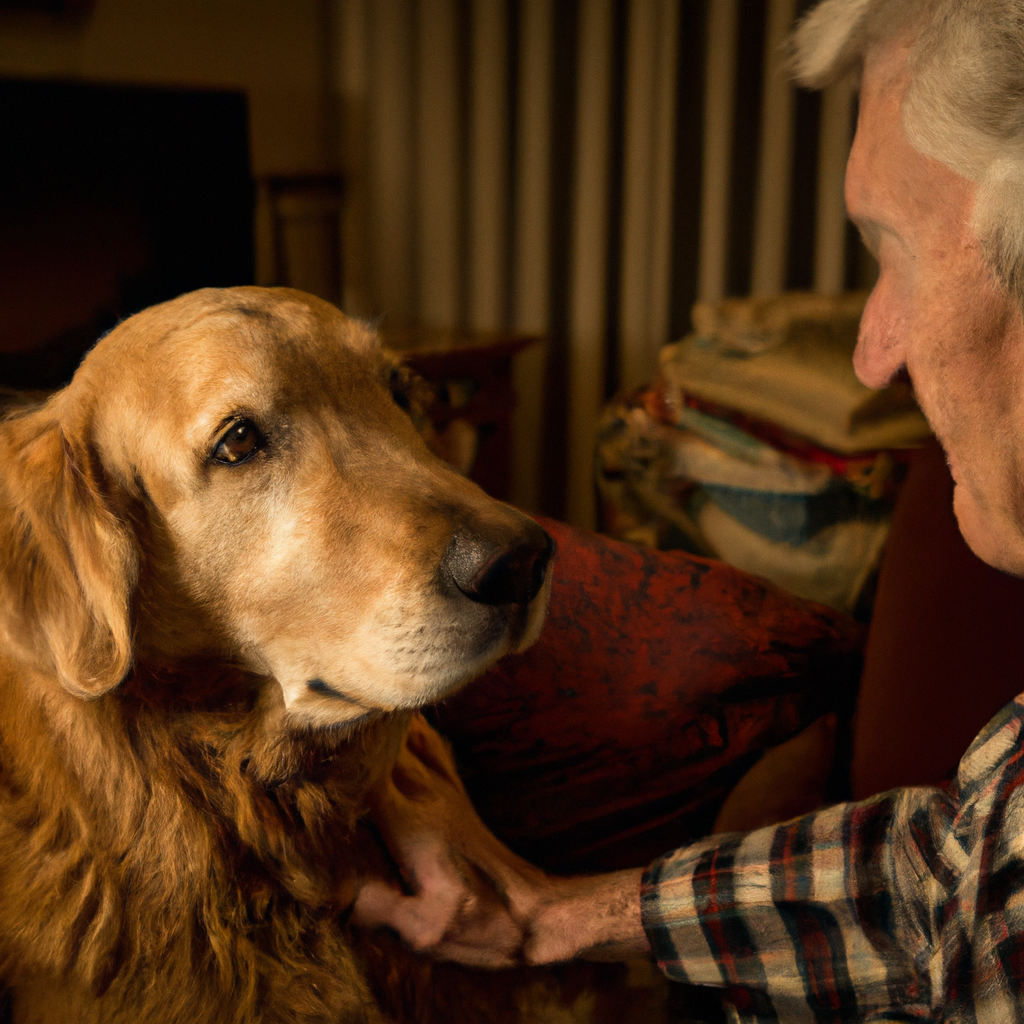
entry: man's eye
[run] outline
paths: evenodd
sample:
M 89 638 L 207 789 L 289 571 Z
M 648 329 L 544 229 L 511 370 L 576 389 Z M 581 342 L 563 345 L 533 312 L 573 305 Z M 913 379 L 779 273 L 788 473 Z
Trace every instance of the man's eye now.
M 263 438 L 256 426 L 249 419 L 241 419 L 232 423 L 218 442 L 211 456 L 213 461 L 229 465 L 235 465 L 247 461 L 263 446 Z

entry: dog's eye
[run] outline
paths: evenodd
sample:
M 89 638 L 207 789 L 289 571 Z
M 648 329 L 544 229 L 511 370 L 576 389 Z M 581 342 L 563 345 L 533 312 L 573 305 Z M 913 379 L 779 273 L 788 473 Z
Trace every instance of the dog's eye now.
M 223 464 L 234 465 L 247 461 L 259 450 L 263 442 L 263 438 L 256 426 L 249 419 L 239 419 L 232 424 L 218 442 L 212 454 L 212 460 Z

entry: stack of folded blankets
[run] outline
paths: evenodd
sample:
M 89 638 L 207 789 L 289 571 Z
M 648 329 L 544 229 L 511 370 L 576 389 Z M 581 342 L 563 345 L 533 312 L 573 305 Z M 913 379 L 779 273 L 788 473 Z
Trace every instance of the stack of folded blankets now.
M 716 557 L 771 580 L 794 593 L 846 611 L 857 610 L 884 548 L 894 494 L 907 451 L 926 440 L 930 432 L 907 383 L 898 381 L 883 391 L 871 391 L 856 380 L 851 361 L 865 295 L 858 292 L 835 297 L 791 293 L 764 299 L 730 299 L 716 305 L 698 304 L 692 313 L 696 332 L 662 351 L 658 377 L 647 386 L 614 401 L 604 413 L 598 439 L 597 472 L 603 530 L 623 538 L 663 548 L 682 548 Z

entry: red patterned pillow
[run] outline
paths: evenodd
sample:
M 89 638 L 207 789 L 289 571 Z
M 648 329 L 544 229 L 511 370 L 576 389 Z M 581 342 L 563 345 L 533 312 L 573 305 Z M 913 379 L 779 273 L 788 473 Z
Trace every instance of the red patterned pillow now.
M 642 549 L 547 520 L 539 520 L 557 542 L 549 619 L 539 640 L 526 654 L 509 656 L 458 695 L 433 709 L 435 722 L 452 741 L 471 796 L 488 824 L 518 852 L 553 871 L 605 870 L 636 865 L 708 831 L 723 798 L 761 751 L 790 737 L 827 710 L 851 708 L 861 665 L 863 628 L 837 612 L 790 595 L 764 581 L 714 561 L 682 553 Z

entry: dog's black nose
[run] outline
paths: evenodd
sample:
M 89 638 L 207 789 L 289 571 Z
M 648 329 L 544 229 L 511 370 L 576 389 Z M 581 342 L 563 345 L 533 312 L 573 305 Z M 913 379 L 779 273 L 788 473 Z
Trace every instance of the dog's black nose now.
M 524 518 L 520 528 L 500 536 L 488 536 L 473 532 L 461 532 L 455 536 L 445 555 L 443 568 L 462 594 L 473 601 L 489 605 L 526 604 L 535 597 L 543 585 L 548 564 L 554 549 L 554 543 L 548 534 L 531 520 Z

